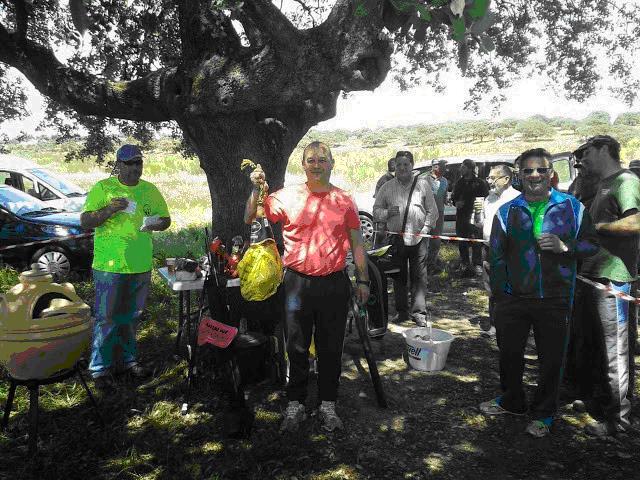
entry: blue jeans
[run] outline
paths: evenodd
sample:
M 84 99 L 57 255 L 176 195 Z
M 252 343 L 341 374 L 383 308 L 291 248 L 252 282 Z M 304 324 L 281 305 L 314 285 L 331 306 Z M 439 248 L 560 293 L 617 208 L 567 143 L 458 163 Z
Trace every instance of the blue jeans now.
M 592 398 L 595 402 L 595 416 L 627 426 L 630 422 L 629 363 L 629 303 L 606 292 L 585 284 L 581 289 L 582 298 L 576 295 L 576 302 L 581 301 L 583 305 L 576 323 L 576 346 L 578 353 L 577 371 L 580 394 L 581 398 Z M 631 283 L 616 282 L 603 278 L 596 278 L 592 280 L 608 285 L 617 291 L 629 294 L 631 289 Z
M 123 368 L 129 368 L 136 364 L 136 332 L 137 322 L 144 308 L 150 284 L 150 272 L 135 274 L 120 274 L 93 270 L 93 276 L 95 287 L 95 321 L 89 370 L 94 378 L 107 374 L 114 363 L 114 357 L 121 355 Z

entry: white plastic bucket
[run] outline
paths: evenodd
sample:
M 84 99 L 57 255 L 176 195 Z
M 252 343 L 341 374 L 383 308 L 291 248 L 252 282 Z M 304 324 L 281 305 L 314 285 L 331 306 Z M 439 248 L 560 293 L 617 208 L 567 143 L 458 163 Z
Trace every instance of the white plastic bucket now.
M 425 371 L 435 371 L 444 369 L 451 342 L 454 340 L 454 336 L 450 333 L 446 331 L 434 328 L 419 327 L 409 329 L 403 332 L 407 347 L 407 352 L 409 363 L 414 369 Z M 431 331 L 431 340 L 424 340 L 429 338 L 429 331 Z

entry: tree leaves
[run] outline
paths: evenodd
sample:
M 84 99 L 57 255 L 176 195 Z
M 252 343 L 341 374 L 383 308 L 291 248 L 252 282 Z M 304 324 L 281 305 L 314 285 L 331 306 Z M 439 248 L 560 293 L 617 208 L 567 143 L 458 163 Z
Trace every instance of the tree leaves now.
M 468 10 L 469 16 L 473 19 L 480 19 L 484 17 L 488 13 L 490 4 L 490 0 L 474 0 L 472 6 Z
M 0 123 L 7 120 L 18 119 L 22 117 L 26 114 L 25 105 L 27 99 L 24 90 L 24 86 L 19 78 L 14 75 L 9 75 L 8 71 L 0 62 Z
M 71 15 L 74 25 L 80 34 L 82 37 L 88 29 L 90 24 L 90 22 L 86 7 L 84 4 L 84 0 L 69 0 L 69 6 L 71 13 Z

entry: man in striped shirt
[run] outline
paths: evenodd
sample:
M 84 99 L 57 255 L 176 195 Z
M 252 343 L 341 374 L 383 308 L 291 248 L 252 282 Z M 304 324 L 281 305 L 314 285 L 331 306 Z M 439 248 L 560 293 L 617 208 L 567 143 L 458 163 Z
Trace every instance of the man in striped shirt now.
M 396 321 L 400 322 L 408 319 L 409 315 L 407 292 L 407 279 L 411 284 L 411 316 L 418 326 L 426 326 L 427 260 L 429 240 L 417 234 L 429 234 L 436 224 L 439 215 L 429 178 L 414 178 L 413 171 L 414 160 L 411 152 L 401 151 L 396 154 L 396 177 L 383 185 L 377 193 L 374 208 L 374 220 L 386 223 L 386 231 L 401 232 L 406 219 L 406 223 L 396 256 L 401 272 L 394 281 L 395 304 L 398 314 Z

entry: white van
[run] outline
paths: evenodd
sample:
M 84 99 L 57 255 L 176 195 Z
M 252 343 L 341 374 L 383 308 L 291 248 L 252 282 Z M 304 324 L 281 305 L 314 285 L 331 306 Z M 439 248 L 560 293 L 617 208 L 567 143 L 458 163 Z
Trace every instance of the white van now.
M 73 183 L 27 159 L 8 154 L 0 154 L 0 184 L 9 185 L 45 202 L 50 206 L 70 211 L 81 211 L 86 198 L 87 192 Z

